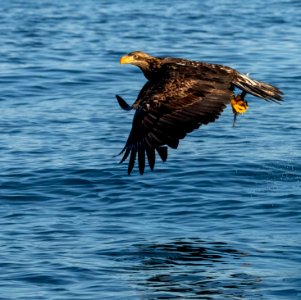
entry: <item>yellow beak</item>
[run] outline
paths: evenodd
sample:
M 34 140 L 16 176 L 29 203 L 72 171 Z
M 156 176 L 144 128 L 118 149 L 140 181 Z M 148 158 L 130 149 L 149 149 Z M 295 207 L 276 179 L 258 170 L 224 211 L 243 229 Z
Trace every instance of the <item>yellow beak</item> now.
M 120 60 L 120 64 L 129 64 L 133 62 L 134 60 L 132 56 L 124 55 L 126 56 L 121 57 Z

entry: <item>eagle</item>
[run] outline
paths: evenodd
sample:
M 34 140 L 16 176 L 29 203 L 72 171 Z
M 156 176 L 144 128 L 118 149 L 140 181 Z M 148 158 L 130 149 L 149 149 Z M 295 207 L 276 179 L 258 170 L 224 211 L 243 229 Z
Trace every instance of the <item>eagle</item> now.
M 140 51 L 134 51 L 120 58 L 120 64 L 131 64 L 140 68 L 147 80 L 134 103 L 130 106 L 121 96 L 115 95 L 121 108 L 127 111 L 135 110 L 131 131 L 124 147 L 119 154 L 123 154 L 120 164 L 129 157 L 128 174 L 131 173 L 138 157 L 138 166 L 140 174 L 144 174 L 146 157 L 151 170 L 154 169 L 156 151 L 163 161 L 167 161 L 168 147 L 176 149 L 180 141 L 189 133 L 203 125 L 213 122 L 219 117 L 229 103 L 234 114 L 234 125 L 238 114 L 245 113 L 248 108 L 248 104 L 244 98 L 248 94 L 261 98 L 267 101 L 280 102 L 283 94 L 278 88 L 269 84 L 255 80 L 227 66 L 222 65 L 171 57 L 155 57 Z M 236 88 L 240 91 L 236 96 L 234 92 Z

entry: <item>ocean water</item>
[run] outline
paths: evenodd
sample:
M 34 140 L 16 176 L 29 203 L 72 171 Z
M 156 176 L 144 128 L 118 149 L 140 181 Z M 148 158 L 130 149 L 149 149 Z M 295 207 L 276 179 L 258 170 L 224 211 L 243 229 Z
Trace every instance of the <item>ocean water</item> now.
M 80 300 L 231 299 L 301 299 L 301 68 L 301 3 L 295 0 L 244 1 L 216 0 L 161 1 L 76 0 L 56 1 L 13 0 L 1 2 L 0 69 L 0 204 L 0 300 L 55 300 L 76 299 Z M 120 157 L 114 157 L 122 148 L 130 130 L 133 113 L 122 111 L 116 102 L 115 94 L 121 95 L 132 104 L 145 81 L 141 72 L 133 66 L 119 64 L 119 57 L 133 50 L 141 50 L 157 56 L 167 55 L 224 64 L 281 88 L 285 94 L 285 100 L 281 106 L 248 96 L 249 112 L 240 117 L 236 128 L 232 127 L 232 111 L 228 108 L 217 122 L 200 128 L 181 141 L 179 149 L 169 151 L 169 159 L 164 164 L 158 160 L 154 172 L 148 170 L 141 177 L 136 169 L 128 177 L 126 164 L 118 164 Z

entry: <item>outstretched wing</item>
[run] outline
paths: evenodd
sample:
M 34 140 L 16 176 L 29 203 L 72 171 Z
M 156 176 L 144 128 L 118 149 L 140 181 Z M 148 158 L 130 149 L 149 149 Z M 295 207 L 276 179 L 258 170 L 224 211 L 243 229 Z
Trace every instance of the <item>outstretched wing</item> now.
M 164 162 L 167 158 L 167 146 L 176 149 L 181 139 L 201 125 L 210 123 L 215 121 L 230 101 L 232 90 L 232 78 L 227 71 L 220 69 L 213 69 L 187 66 L 179 64 L 175 65 L 167 65 L 160 75 L 157 80 L 147 83 L 141 91 L 135 103 L 137 106 L 133 121 L 132 128 L 125 146 L 121 153 L 124 153 L 121 163 L 129 157 L 128 174 L 130 174 L 134 166 L 137 155 L 140 174 L 143 174 L 145 167 L 145 155 L 147 158 L 152 171 L 155 164 L 155 152 L 156 150 Z

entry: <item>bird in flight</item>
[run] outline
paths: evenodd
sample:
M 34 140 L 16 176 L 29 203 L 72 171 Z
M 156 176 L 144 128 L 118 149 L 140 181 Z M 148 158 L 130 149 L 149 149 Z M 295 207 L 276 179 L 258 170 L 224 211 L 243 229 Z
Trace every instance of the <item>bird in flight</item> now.
M 135 162 L 138 156 L 138 166 L 140 174 L 144 174 L 146 157 L 150 168 L 154 170 L 155 160 L 155 152 L 157 152 L 162 160 L 167 161 L 167 147 L 177 149 L 180 139 L 182 139 L 189 133 L 203 125 L 213 122 L 217 119 L 228 104 L 232 106 L 234 117 L 234 126 L 238 114 L 245 113 L 248 108 L 248 104 L 244 99 L 247 93 L 268 101 L 278 102 L 282 101 L 282 92 L 277 88 L 269 84 L 255 80 L 229 67 L 221 65 L 170 57 L 155 57 L 140 51 L 134 51 L 120 58 L 120 64 L 131 64 L 140 68 L 147 80 L 134 103 L 130 106 L 121 96 L 115 95 L 121 108 L 128 111 L 135 110 L 132 126 L 128 139 L 122 151 L 123 156 L 120 163 L 125 161 L 129 156 L 128 175 L 132 172 Z M 233 94 L 235 89 L 241 90 L 238 95 Z

